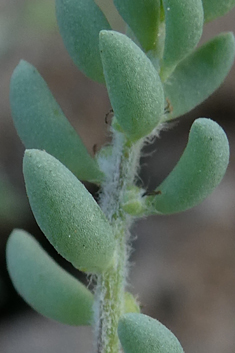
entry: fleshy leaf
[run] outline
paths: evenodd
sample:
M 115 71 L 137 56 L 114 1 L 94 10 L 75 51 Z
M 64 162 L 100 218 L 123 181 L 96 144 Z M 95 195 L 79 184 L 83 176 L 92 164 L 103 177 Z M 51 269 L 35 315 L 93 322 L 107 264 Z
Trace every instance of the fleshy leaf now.
M 129 292 L 125 292 L 125 313 L 139 313 L 140 311 L 140 309 L 139 304 L 134 296 Z
M 149 207 L 150 213 L 158 212 L 164 214 L 169 214 L 186 210 L 198 204 L 206 198 L 222 180 L 228 165 L 229 159 L 229 147 L 226 135 L 222 128 L 215 122 L 209 119 L 203 118 L 198 118 L 193 124 L 189 136 L 188 143 L 185 150 L 178 163 L 169 175 L 156 190 L 158 193 L 154 196 L 149 196 L 145 199 Z
M 102 30 L 107 30 L 111 29 L 109 24 L 103 13 L 93 0 L 56 0 L 56 12 L 58 25 L 66 48 L 74 62 L 81 71 L 90 78 L 99 82 L 104 83 L 104 79 L 102 65 L 99 50 L 99 32 Z
M 150 61 L 138 46 L 130 39 L 125 35 L 112 31 L 101 31 L 100 36 L 100 48 L 102 61 L 104 69 L 104 73 L 111 104 L 114 110 L 115 116 L 122 129 L 130 140 L 135 141 L 151 133 L 160 121 L 164 112 L 164 95 L 162 85 L 158 74 Z
M 93 295 L 86 287 L 63 269 L 46 253 L 35 239 L 25 231 L 16 229 L 11 234 L 7 244 L 6 257 L 8 270 L 13 283 L 17 291 L 24 299 L 32 307 L 41 314 L 54 320 L 71 325 L 89 325 L 92 320 L 92 315 Z
M 183 350 L 178 340 L 171 331 L 158 321 L 146 315 L 138 313 L 131 313 L 123 315 L 119 321 L 118 329 L 118 333 L 123 349 L 125 353 L 183 353 Z
M 126 23 L 127 23 L 146 52 L 150 50 L 155 48 L 157 39 L 158 30 L 158 26 L 160 19 L 160 0 L 139 1 L 137 0 L 114 0 L 114 3 L 120 14 Z
M 204 11 L 204 21 L 207 22 L 211 21 L 226 14 L 227 13 L 235 6 L 235 0 L 202 0 Z
M 31 307 L 42 315 L 65 324 L 76 326 L 81 325 L 91 325 L 93 318 L 93 294 L 78 280 L 72 276 L 62 268 L 52 259 L 35 239 L 27 232 L 16 228 L 11 234 L 7 242 L 6 253 L 7 268 L 13 284 L 16 290 Z M 139 307 L 135 299 L 130 292 L 125 292 L 125 312 L 139 312 Z
M 138 187 L 134 185 L 131 185 L 127 187 L 123 196 L 121 207 L 126 213 L 135 216 L 142 216 L 144 213 L 144 208 L 143 199 L 142 194 L 143 196 L 143 190 Z
M 164 85 L 165 95 L 169 100 L 172 107 L 172 111 L 168 116 L 168 120 L 173 119 L 188 112 L 201 103 L 215 91 L 221 84 L 224 80 L 232 66 L 234 61 L 235 51 L 235 45 L 233 33 L 222 33 L 205 44 L 190 55 L 180 63 Z
M 115 241 L 111 226 L 100 208 L 91 195 L 77 178 L 62 164 L 52 156 L 43 151 L 35 150 L 26 150 L 23 163 L 23 169 L 26 186 L 26 189 L 31 207 L 37 222 L 47 238 L 59 253 L 77 268 L 85 272 L 98 273 L 107 269 L 111 264 L 114 255 Z
M 165 80 L 174 69 L 176 65 L 192 51 L 198 43 L 202 33 L 204 20 L 202 2 L 201 0 L 163 0 L 163 4 L 165 13 L 166 33 L 165 38 L 165 44 L 161 72 L 162 79 Z
M 35 148 L 45 150 L 58 159 L 65 165 L 81 180 L 95 181 L 99 182 L 102 178 L 102 174 L 98 167 L 97 163 L 89 154 L 86 148 L 78 135 L 64 115 L 61 109 L 51 93 L 46 83 L 35 68 L 30 64 L 25 61 L 21 61 L 15 69 L 11 79 L 10 90 L 10 98 L 12 114 L 15 126 L 20 137 L 26 148 Z

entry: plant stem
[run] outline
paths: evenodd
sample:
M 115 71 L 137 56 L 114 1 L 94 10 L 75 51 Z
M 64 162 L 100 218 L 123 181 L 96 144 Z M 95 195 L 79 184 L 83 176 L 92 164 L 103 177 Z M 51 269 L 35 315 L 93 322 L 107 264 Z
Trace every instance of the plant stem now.
M 128 272 L 129 242 L 129 230 L 132 223 L 132 219 L 129 215 L 125 214 L 121 207 L 123 195 L 126 189 L 127 185 L 134 182 L 137 167 L 139 164 L 139 157 L 142 141 L 134 145 L 127 143 L 123 134 L 115 132 L 112 152 L 105 171 L 106 177 L 100 196 L 100 206 L 113 227 L 116 241 L 116 250 L 114 263 L 108 270 L 97 277 L 97 284 L 95 294 L 95 330 L 97 342 L 97 353 L 117 353 L 121 351 L 117 332 L 118 321 L 120 317 L 124 312 L 124 298 L 126 279 Z
M 124 310 L 124 299 L 125 277 L 126 258 L 125 239 L 125 232 L 124 230 L 119 233 L 117 241 L 117 260 L 115 265 L 105 273 L 99 277 L 97 285 L 101 294 L 99 299 L 100 305 L 99 325 L 98 330 L 98 353 L 119 353 L 119 341 L 117 335 L 117 329 L 118 321 Z

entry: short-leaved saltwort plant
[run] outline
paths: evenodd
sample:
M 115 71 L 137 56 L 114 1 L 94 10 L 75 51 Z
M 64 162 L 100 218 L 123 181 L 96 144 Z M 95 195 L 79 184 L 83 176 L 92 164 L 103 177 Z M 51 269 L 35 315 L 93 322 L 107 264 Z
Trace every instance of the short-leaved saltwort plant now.
M 7 263 L 9 272 L 15 288 L 34 309 L 48 317 L 70 325 L 93 325 L 94 329 L 96 352 L 101 353 L 118 353 L 122 350 L 126 353 L 179 353 L 183 351 L 176 337 L 158 321 L 141 313 L 137 301 L 126 289 L 130 243 L 130 228 L 136 218 L 155 214 L 162 215 L 180 212 L 193 207 L 206 198 L 220 182 L 226 170 L 229 159 L 229 146 L 225 133 L 217 123 L 209 119 L 199 118 L 193 123 L 186 148 L 177 165 L 156 190 L 150 194 L 136 184 L 141 148 L 150 140 L 170 121 L 188 112 L 203 101 L 220 86 L 232 66 L 235 52 L 233 33 L 222 33 L 197 49 L 204 23 L 223 15 L 235 5 L 235 0 L 114 0 L 114 4 L 127 25 L 126 35 L 113 31 L 103 13 L 93 0 L 56 0 L 56 11 L 59 28 L 65 45 L 71 57 L 80 70 L 90 78 L 106 85 L 114 115 L 110 128 L 113 139 L 111 144 L 103 147 L 92 159 L 83 143 L 66 118 L 38 71 L 27 62 L 21 61 L 11 77 L 10 98 L 13 119 L 18 133 L 26 148 L 23 164 L 23 170 L 28 198 L 37 223 L 47 238 L 57 251 L 76 268 L 92 276 L 95 286 L 94 294 L 54 262 L 34 239 L 31 235 L 22 230 L 13 230 L 7 245 Z M 100 185 L 99 205 L 80 181 L 85 180 Z

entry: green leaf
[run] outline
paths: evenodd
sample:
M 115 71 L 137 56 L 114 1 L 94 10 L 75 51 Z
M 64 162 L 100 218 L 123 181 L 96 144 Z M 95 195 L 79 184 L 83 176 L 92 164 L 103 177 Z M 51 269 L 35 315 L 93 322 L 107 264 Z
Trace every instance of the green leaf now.
M 92 320 L 92 315 L 93 295 L 86 287 L 63 269 L 46 253 L 35 239 L 29 234 L 22 230 L 17 229 L 12 232 L 8 241 L 6 251 L 7 267 L 12 281 L 17 291 L 24 299 L 32 307 L 41 314 L 54 320 L 71 325 L 89 325 Z
M 135 141 L 151 133 L 160 121 L 163 116 L 164 110 L 164 95 L 162 85 L 158 74 L 151 62 L 137 45 L 132 42 L 127 36 L 113 31 L 101 31 L 100 36 L 100 48 L 105 78 L 110 99 L 117 121 L 130 140 Z
M 138 0 L 114 0 L 114 4 L 122 17 L 132 30 L 138 40 L 145 51 L 148 51 L 155 48 L 157 39 L 158 31 L 158 27 L 160 20 L 160 0 L 150 0 L 146 1 Z
M 99 42 L 99 32 L 106 29 L 107 30 L 111 29 L 109 24 L 103 13 L 93 0 L 56 0 L 56 10 L 57 20 L 59 27 L 65 46 L 74 62 L 83 73 L 93 80 L 103 83 L 104 81 L 103 71 L 100 57 L 98 40 Z
M 121 206 L 124 211 L 128 214 L 135 216 L 140 216 L 144 215 L 144 207 L 143 198 L 142 196 L 144 191 L 138 187 L 134 185 L 131 185 L 127 186 L 125 191 L 123 194 Z
M 172 112 L 168 115 L 168 119 L 173 119 L 188 112 L 201 103 L 217 89 L 224 80 L 232 66 L 235 54 L 235 45 L 233 33 L 222 33 L 205 44 L 190 55 L 179 64 L 173 73 L 165 83 L 164 87 L 165 95 L 169 100 L 172 107 Z
M 25 61 L 21 61 L 14 71 L 11 79 L 10 90 L 10 99 L 12 114 L 15 126 L 20 137 L 26 148 L 35 148 L 45 150 L 58 159 L 74 173 L 79 179 L 86 180 L 93 182 L 100 182 L 102 179 L 102 174 L 98 167 L 97 163 L 89 154 L 86 148 L 78 135 L 66 118 L 50 91 L 47 85 L 36 69 L 31 65 Z
M 26 186 L 26 189 L 31 207 L 37 222 L 47 238 L 59 253 L 77 268 L 85 272 L 98 273 L 107 269 L 111 264 L 114 256 L 115 242 L 112 229 L 108 221 L 98 205 L 90 194 L 83 185 L 68 169 L 52 156 L 43 151 L 35 150 L 26 150 L 23 163 L 23 169 Z
M 204 18 L 205 22 L 208 22 L 213 20 L 224 15 L 230 11 L 235 5 L 235 0 L 202 0 L 204 11 Z
M 165 13 L 166 33 L 165 40 L 165 44 L 161 71 L 160 75 L 164 81 L 174 69 L 178 63 L 188 55 L 195 47 L 198 43 L 202 34 L 204 18 L 202 4 L 201 0 L 163 0 L 163 4 Z
M 134 296 L 129 292 L 125 292 L 124 299 L 125 297 L 125 309 L 124 307 L 125 313 L 139 313 L 140 311 L 139 303 L 138 302 Z
M 132 313 L 123 315 L 119 321 L 118 328 L 118 333 L 123 349 L 125 353 L 183 353 L 183 350 L 178 340 L 169 329 L 168 329 L 158 321 L 146 315 L 138 313 Z
M 186 210 L 198 204 L 206 198 L 222 180 L 228 165 L 229 159 L 229 145 L 226 135 L 221 127 L 215 122 L 209 119 L 203 118 L 198 118 L 193 124 L 189 136 L 188 143 L 185 150 L 178 163 L 169 175 L 156 190 L 158 195 L 152 196 L 145 198 L 151 213 L 158 212 L 164 214 L 169 214 Z
M 62 268 L 51 258 L 34 238 L 27 232 L 16 228 L 11 234 L 7 242 L 6 253 L 7 268 L 11 279 L 16 290 L 31 307 L 42 315 L 65 324 L 77 326 L 80 325 L 91 325 L 93 318 L 93 307 L 94 299 L 92 293 L 79 281 L 72 276 Z M 132 294 L 126 291 L 125 296 L 125 312 L 139 312 L 139 306 Z

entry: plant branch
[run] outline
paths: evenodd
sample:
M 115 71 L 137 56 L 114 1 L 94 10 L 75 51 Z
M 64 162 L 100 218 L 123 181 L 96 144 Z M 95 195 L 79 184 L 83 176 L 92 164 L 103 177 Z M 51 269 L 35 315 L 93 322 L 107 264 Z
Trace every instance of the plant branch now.
M 95 295 L 95 328 L 97 340 L 97 353 L 117 353 L 121 350 L 117 333 L 117 327 L 120 316 L 124 313 L 124 297 L 126 280 L 128 273 L 129 241 L 129 232 L 133 219 L 123 211 L 121 207 L 123 196 L 127 186 L 134 181 L 139 162 L 139 156 L 142 142 L 133 145 L 128 143 L 123 134 L 114 131 L 114 139 L 111 156 L 112 164 L 109 160 L 108 168 L 105 170 L 106 178 L 100 196 L 100 206 L 113 227 L 116 241 L 116 250 L 114 262 L 108 270 L 97 277 L 97 283 Z

